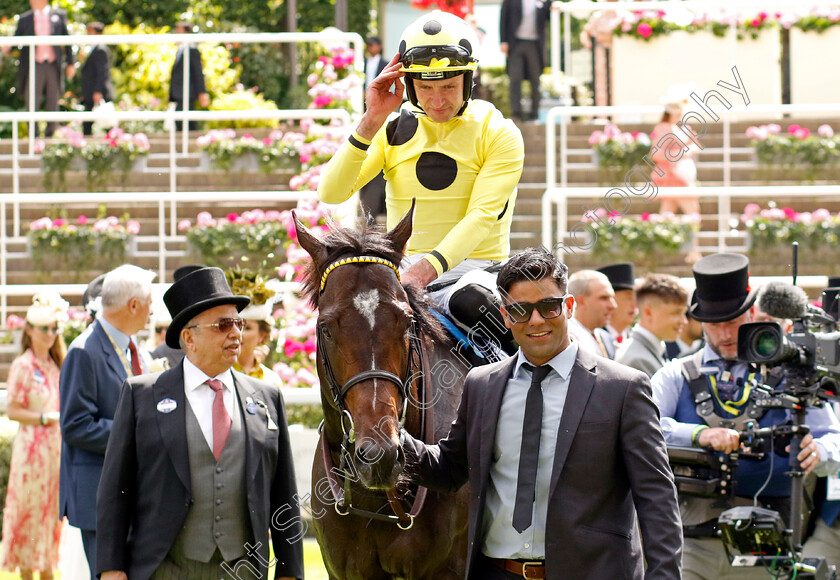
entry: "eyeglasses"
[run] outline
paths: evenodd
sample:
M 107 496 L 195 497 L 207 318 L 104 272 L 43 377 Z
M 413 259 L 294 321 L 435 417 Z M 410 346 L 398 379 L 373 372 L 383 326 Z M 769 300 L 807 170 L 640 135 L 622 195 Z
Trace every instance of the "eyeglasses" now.
M 526 323 L 531 319 L 534 309 L 538 311 L 541 317 L 546 320 L 556 318 L 560 316 L 563 310 L 566 301 L 569 295 L 561 297 L 548 298 L 535 303 L 523 302 L 512 303 L 504 306 L 505 312 L 509 320 L 513 323 Z
M 220 332 L 224 334 L 230 333 L 233 328 L 235 327 L 241 332 L 244 328 L 246 324 L 245 320 L 241 318 L 222 318 L 214 323 L 195 325 L 187 327 L 188 329 L 200 327 L 210 327 L 215 328 Z
M 442 45 L 430 46 L 426 45 L 409 48 L 402 56 L 400 61 L 404 67 L 408 68 L 413 65 L 426 66 L 430 66 L 433 59 L 441 60 L 445 58 L 449 59 L 449 66 L 465 66 L 478 60 L 471 56 L 469 50 L 462 46 L 458 45 Z
M 34 326 L 34 328 L 45 334 L 47 334 L 51 332 L 55 334 L 59 333 L 58 332 L 58 327 L 54 325 L 52 326 L 44 325 L 40 325 L 42 326 Z

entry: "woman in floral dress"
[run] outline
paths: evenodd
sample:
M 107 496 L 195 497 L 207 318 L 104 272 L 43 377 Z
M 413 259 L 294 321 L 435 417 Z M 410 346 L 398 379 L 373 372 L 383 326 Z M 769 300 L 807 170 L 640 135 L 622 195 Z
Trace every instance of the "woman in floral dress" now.
M 39 570 L 41 580 L 51 580 L 57 564 L 61 525 L 58 515 L 59 471 L 61 442 L 59 424 L 59 370 L 67 351 L 57 324 L 66 320 L 68 303 L 55 293 L 41 293 L 34 297 L 32 306 L 28 309 L 21 342 L 22 354 L 12 363 L 7 383 L 7 415 L 21 425 L 14 442 L 8 489 L 3 520 L 1 568 L 12 571 L 19 569 L 22 580 L 32 580 L 34 570 Z

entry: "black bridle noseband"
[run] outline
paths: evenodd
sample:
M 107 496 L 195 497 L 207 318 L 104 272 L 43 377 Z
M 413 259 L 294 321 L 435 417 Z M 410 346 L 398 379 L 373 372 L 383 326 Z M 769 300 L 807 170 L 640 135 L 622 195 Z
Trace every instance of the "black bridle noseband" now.
M 416 321 L 412 320 L 409 336 L 408 356 L 402 378 L 391 372 L 379 369 L 365 370 L 351 377 L 341 385 L 336 378 L 326 350 L 323 328 L 317 325 L 317 355 L 325 374 L 324 378 L 331 395 L 330 405 L 339 412 L 343 438 L 341 446 L 339 473 L 346 473 L 351 454 L 349 447 L 355 443 L 355 426 L 351 415 L 345 404 L 345 397 L 352 387 L 367 380 L 380 379 L 396 384 L 402 400 L 402 409 L 399 421 L 400 432 L 404 426 L 412 384 L 419 379 L 418 398 L 422 399 L 425 393 L 423 374 L 423 351 Z M 353 507 L 350 501 L 350 478 L 345 477 L 343 491 L 335 479 L 335 475 L 325 434 L 322 429 L 321 437 L 327 477 L 336 502 L 334 506 L 337 513 L 343 515 L 354 514 L 395 523 L 403 530 L 412 527 L 414 519 L 422 507 L 426 492 L 425 488 L 420 487 L 410 512 L 406 514 L 392 490 L 388 492 L 389 504 L 398 515 L 381 514 Z M 328 275 L 337 267 L 349 264 L 379 264 L 391 268 L 399 279 L 399 269 L 391 262 L 375 256 L 358 256 L 335 261 L 326 268 L 321 278 L 320 293 L 324 292 Z M 421 433 L 425 432 L 425 415 L 421 422 Z M 349 424 L 345 426 L 345 418 Z

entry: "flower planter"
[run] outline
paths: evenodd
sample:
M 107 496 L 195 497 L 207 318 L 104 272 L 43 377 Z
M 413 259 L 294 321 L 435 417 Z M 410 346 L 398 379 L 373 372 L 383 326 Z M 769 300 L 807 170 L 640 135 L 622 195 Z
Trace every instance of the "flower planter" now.
M 254 173 L 258 172 L 260 168 L 258 155 L 252 153 L 246 153 L 232 160 L 230 168 L 230 172 Z
M 30 240 L 29 249 L 33 264 L 37 267 L 36 277 L 39 283 L 86 283 L 98 275 L 125 263 L 131 238 L 127 240 L 99 239 L 90 243 L 86 240 L 75 240 L 69 243 L 54 245 L 37 244 Z

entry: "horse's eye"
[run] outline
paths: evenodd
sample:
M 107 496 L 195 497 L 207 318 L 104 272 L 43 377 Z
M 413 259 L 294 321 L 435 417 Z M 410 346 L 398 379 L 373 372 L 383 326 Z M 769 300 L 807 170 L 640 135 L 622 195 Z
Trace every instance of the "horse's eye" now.
M 332 339 L 332 335 L 330 331 L 328 326 L 325 324 L 321 324 L 320 327 L 321 333 L 324 338 L 328 339 Z

